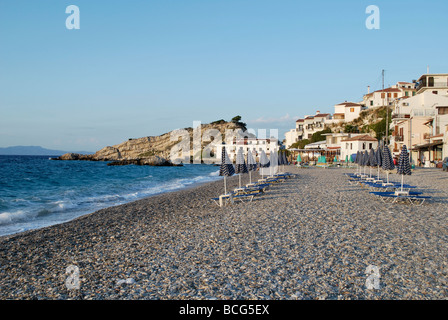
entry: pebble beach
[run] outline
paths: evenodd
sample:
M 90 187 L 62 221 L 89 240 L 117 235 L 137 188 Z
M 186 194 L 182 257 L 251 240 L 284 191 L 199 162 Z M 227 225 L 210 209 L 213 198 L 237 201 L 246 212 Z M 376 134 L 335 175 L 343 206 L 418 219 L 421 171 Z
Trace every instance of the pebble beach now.
M 443 300 L 448 298 L 448 174 L 440 169 L 416 169 L 411 176 L 405 176 L 405 182 L 416 186 L 432 198 L 421 206 L 399 203 L 384 203 L 360 185 L 348 183 L 345 173 L 354 173 L 354 168 L 300 168 L 285 165 L 285 170 L 298 175 L 281 183 L 273 184 L 266 193 L 249 202 L 238 202 L 220 208 L 210 199 L 224 193 L 223 181 L 217 181 L 178 191 L 153 196 L 137 201 L 101 210 L 62 224 L 0 238 L 0 299 L 101 300 L 242 299 L 271 300 L 360 300 L 390 299 L 397 300 Z M 76 267 L 79 272 L 79 288 L 68 288 L 68 267 Z M 368 267 L 376 267 L 378 288 L 367 288 Z M 238 176 L 227 178 L 227 188 L 232 189 L 238 186 Z M 400 181 L 400 176 L 392 173 L 391 180 Z M 250 182 L 247 174 L 242 177 L 243 184 Z M 259 179 L 258 174 L 253 174 L 251 179 Z

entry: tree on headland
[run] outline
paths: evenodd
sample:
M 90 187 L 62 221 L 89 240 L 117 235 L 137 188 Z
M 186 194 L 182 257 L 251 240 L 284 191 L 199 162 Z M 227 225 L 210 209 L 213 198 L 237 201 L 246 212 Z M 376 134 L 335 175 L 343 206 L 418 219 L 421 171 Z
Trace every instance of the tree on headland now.
M 233 123 L 237 124 L 243 128 L 245 132 L 247 130 L 246 127 L 246 123 L 242 122 L 241 121 L 242 117 L 238 115 L 234 117 L 233 117 L 231 121 Z

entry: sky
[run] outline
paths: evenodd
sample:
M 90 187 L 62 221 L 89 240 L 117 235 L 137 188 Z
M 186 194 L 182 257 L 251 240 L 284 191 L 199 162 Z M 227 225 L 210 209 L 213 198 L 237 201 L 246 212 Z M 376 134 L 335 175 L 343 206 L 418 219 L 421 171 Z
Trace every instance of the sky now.
M 96 151 L 105 146 L 117 144 L 129 139 L 162 134 L 178 128 L 193 127 L 193 121 L 208 123 L 220 119 L 229 120 L 239 114 L 250 129 L 277 129 L 282 140 L 286 131 L 294 127 L 296 119 L 316 112 L 334 113 L 334 105 L 346 101 L 360 101 L 370 85 L 371 90 L 381 89 L 381 71 L 385 69 L 385 85 L 417 79 L 429 69 L 431 73 L 448 73 L 448 49 L 446 16 L 448 1 L 380 0 L 303 1 L 293 0 L 142 0 L 121 1 L 48 0 L 0 0 L 0 147 L 20 145 L 36 145 L 51 149 Z M 70 14 L 65 11 L 70 4 L 79 7 L 80 29 L 68 29 L 65 23 Z M 379 29 L 368 29 L 365 24 L 370 15 L 365 9 L 370 5 L 376 5 L 380 11 Z

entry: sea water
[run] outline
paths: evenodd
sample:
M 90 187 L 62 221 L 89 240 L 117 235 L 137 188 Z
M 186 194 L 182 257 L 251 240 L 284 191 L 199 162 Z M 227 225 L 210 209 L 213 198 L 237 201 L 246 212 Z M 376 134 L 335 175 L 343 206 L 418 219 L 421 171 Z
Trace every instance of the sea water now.
M 50 156 L 0 156 L 0 236 L 11 234 L 65 222 L 85 214 L 107 207 L 125 203 L 152 195 L 181 189 L 196 184 L 221 179 L 218 175 L 219 168 L 213 165 L 193 164 L 169 167 L 141 166 L 132 165 L 124 166 L 107 166 L 107 162 L 73 161 L 60 161 L 50 160 Z

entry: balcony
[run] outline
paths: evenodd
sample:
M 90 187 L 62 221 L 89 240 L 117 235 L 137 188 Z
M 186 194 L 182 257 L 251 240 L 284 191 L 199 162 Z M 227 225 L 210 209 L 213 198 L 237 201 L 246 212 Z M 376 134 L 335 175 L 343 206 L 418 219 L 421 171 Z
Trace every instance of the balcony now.
M 393 113 L 392 115 L 392 119 L 398 120 L 399 119 L 408 119 L 410 118 L 410 114 L 405 114 Z
M 443 82 L 444 81 L 438 82 L 433 82 L 429 81 L 427 84 L 425 80 L 418 85 L 416 89 L 418 91 L 423 88 L 448 88 L 448 83 L 447 81 Z
M 394 141 L 397 142 L 403 142 L 404 140 L 404 136 L 400 135 L 395 135 L 397 136 L 392 136 L 394 137 Z

